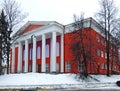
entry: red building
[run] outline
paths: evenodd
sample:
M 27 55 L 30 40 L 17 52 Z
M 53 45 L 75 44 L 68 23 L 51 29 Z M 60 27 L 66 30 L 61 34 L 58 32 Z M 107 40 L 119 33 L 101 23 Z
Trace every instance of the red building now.
M 56 72 L 73 73 L 77 73 L 83 70 L 84 65 L 82 63 L 82 57 L 80 56 L 81 63 L 77 63 L 79 62 L 75 60 L 75 58 L 79 51 L 75 52 L 71 49 L 72 44 L 81 43 L 80 38 L 82 38 L 78 35 L 80 30 L 75 31 L 77 32 L 72 32 L 74 31 L 73 24 L 71 24 L 64 26 L 54 21 L 43 21 L 39 22 L 29 22 L 22 27 L 13 37 L 14 39 L 12 45 L 10 64 L 10 71 L 11 73 L 30 72 Z M 87 69 L 88 73 L 101 74 L 105 74 L 107 73 L 106 58 L 106 44 L 104 35 L 100 32 L 103 28 L 93 19 L 92 18 L 84 19 L 84 23 L 82 31 L 83 31 L 83 40 L 85 52 L 87 56 Z M 115 45 L 111 44 L 112 45 L 110 51 L 110 73 L 118 73 L 119 71 L 119 59 L 118 49 Z M 78 64 L 80 65 L 82 66 L 78 66 Z

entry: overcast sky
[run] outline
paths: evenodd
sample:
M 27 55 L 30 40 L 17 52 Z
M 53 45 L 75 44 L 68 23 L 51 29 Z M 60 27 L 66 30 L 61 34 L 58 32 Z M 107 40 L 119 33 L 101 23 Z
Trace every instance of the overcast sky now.
M 73 14 L 80 15 L 81 12 L 84 12 L 85 14 L 85 18 L 89 17 L 93 17 L 95 13 L 98 9 L 99 7 L 98 0 L 17 0 L 21 5 L 22 10 L 25 12 L 29 13 L 28 17 L 27 17 L 26 21 L 56 21 L 62 24 L 68 24 L 72 22 L 73 22 Z M 114 0 L 117 2 L 117 6 L 120 6 L 120 2 L 119 2 L 120 0 Z

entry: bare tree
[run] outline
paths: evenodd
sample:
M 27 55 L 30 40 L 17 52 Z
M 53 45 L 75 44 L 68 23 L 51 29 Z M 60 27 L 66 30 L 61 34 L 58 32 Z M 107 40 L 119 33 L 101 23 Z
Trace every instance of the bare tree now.
M 101 25 L 102 25 L 104 29 L 105 30 L 100 32 L 103 33 L 105 36 L 106 42 L 106 46 L 107 60 L 107 76 L 111 75 L 110 74 L 110 70 L 109 72 L 110 68 L 110 53 L 111 45 L 110 45 L 112 41 L 111 40 L 111 36 L 115 36 L 113 34 L 115 31 L 115 26 L 114 26 L 117 21 L 119 21 L 119 18 L 117 18 L 118 10 L 116 6 L 115 7 L 115 3 L 114 0 L 99 0 L 100 9 L 96 14 L 96 18 Z
M 7 36 L 11 36 L 11 33 L 14 31 L 18 24 L 19 24 L 28 16 L 24 13 L 22 13 L 22 11 L 20 9 L 20 5 L 14 0 L 3 0 L 2 7 L 4 10 L 8 24 L 9 35 Z M 8 54 L 7 52 L 7 73 L 9 73 L 9 58 L 10 48 L 11 42 L 10 44 L 11 38 L 10 38 L 6 41 L 8 41 L 7 44 L 8 48 L 7 49 Z
M 24 20 L 27 16 L 27 14 L 22 12 L 21 8 L 20 10 L 20 5 L 15 1 L 17 0 L 3 0 L 2 6 L 4 10 L 6 15 L 7 15 L 6 18 L 7 16 L 7 20 L 9 24 L 9 28 L 12 32 L 14 28 Z

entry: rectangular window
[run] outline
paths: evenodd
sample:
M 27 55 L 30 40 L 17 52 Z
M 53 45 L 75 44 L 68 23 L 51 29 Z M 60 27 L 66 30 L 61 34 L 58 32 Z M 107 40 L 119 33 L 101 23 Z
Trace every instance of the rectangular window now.
M 106 45 L 106 40 L 105 42 L 105 47 Z
M 101 39 L 101 44 L 104 45 L 103 39 L 102 41 Z
M 59 63 L 56 63 L 56 71 L 59 72 Z
M 105 68 L 107 71 L 107 64 L 105 64 Z
M 111 45 L 111 49 L 112 51 L 112 47 Z
M 116 71 L 116 65 L 114 68 L 115 70 L 113 71 Z
M 107 60 L 107 53 L 105 53 L 105 57 Z
M 30 63 L 29 68 L 29 72 L 32 72 L 32 65 Z
M 40 59 L 40 46 L 38 46 L 37 49 L 37 59 Z
M 46 67 L 46 72 L 49 72 L 49 64 L 47 62 Z
M 79 62 L 78 60 L 78 70 L 79 72 L 83 72 L 84 70 L 84 63 L 81 59 Z
M 30 60 L 32 60 L 32 54 L 33 48 L 30 48 L 30 53 L 29 51 L 30 55 Z
M 115 70 L 113 66 L 112 69 L 113 72 Z
M 100 42 L 100 38 L 97 36 L 96 38 L 97 42 Z
M 100 56 L 100 51 L 101 50 L 97 49 L 97 55 Z
M 25 48 L 23 51 L 23 59 L 25 62 Z
M 66 62 L 66 72 L 70 72 L 70 62 Z
M 49 44 L 47 44 L 46 47 L 46 51 L 45 54 L 46 52 L 46 57 L 49 57 Z
M 56 56 L 59 56 L 59 42 L 56 42 Z
M 104 63 L 102 63 L 101 68 L 104 69 Z
M 101 52 L 101 56 L 103 59 L 104 55 L 104 52 L 102 50 Z

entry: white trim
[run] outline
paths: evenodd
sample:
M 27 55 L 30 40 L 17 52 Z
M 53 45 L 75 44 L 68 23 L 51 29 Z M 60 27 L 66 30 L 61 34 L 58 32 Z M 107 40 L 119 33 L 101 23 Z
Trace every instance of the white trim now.
M 55 25 L 49 25 L 39 28 L 36 29 L 26 33 L 22 35 L 21 34 L 17 40 L 16 38 L 16 42 L 19 41 L 25 41 L 23 40 L 28 39 L 33 35 L 40 36 L 38 35 L 46 34 L 50 33 L 54 31 L 59 33 L 63 33 L 63 29 Z

